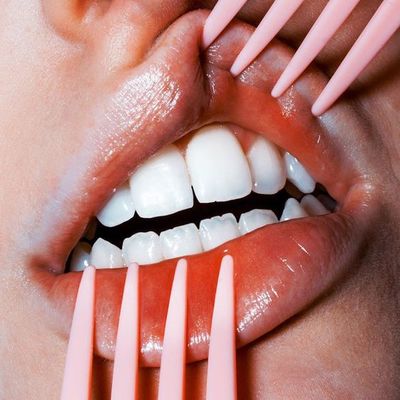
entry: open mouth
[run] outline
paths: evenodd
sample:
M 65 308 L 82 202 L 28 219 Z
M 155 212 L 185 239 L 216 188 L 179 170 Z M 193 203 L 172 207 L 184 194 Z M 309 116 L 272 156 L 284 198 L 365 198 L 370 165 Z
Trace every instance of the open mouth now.
M 253 28 L 237 22 L 203 55 L 200 48 L 202 28 L 206 13 L 199 11 L 184 15 L 164 33 L 146 61 L 114 85 L 94 108 L 92 118 L 82 129 L 83 138 L 51 200 L 28 251 L 33 279 L 41 289 L 44 312 L 60 334 L 68 335 L 77 290 L 82 268 L 89 263 L 99 268 L 96 280 L 96 354 L 107 359 L 113 358 L 121 299 L 127 263 L 135 261 L 144 266 L 140 268 L 141 364 L 158 367 L 170 290 L 177 256 L 188 259 L 188 362 L 204 359 L 207 355 L 212 309 L 220 260 L 225 253 L 232 254 L 235 264 L 237 343 L 240 347 L 267 333 L 314 302 L 346 273 L 357 254 L 373 215 L 371 185 L 367 184 L 367 164 L 361 147 L 363 128 L 345 106 L 338 106 L 318 120 L 311 116 L 310 105 L 324 81 L 323 75 L 315 71 L 305 75 L 287 96 L 277 101 L 268 94 L 291 54 L 288 47 L 276 41 L 255 63 L 236 80 L 228 73 L 230 65 Z M 99 221 L 93 230 L 96 215 Z
M 100 268 L 117 268 L 136 262 L 142 265 L 157 263 L 163 260 L 203 253 L 267 225 L 298 218 L 328 214 L 335 202 L 321 188 L 316 193 L 316 183 L 299 161 L 290 154 L 279 149 L 264 137 L 246 132 L 242 129 L 229 128 L 223 125 L 210 125 L 161 150 L 137 169 L 129 181 L 120 186 L 97 216 L 98 224 L 94 221 L 89 225 L 86 236 L 73 250 L 69 271 L 80 271 L 90 264 Z

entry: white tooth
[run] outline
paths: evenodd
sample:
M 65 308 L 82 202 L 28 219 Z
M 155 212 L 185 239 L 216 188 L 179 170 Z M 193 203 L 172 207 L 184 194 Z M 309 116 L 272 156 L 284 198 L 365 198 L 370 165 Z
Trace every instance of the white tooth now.
M 272 143 L 260 136 L 256 140 L 246 155 L 248 159 L 253 181 L 253 191 L 262 194 L 275 194 L 285 186 L 286 180 L 286 174 L 284 161 L 277 147 Z
M 329 212 L 326 208 L 315 196 L 311 195 L 307 195 L 302 198 L 302 199 L 300 203 L 303 208 L 309 215 L 314 216 L 318 216 L 322 215 L 329 214 Z
M 105 206 L 99 213 L 96 218 L 105 226 L 108 227 L 113 227 L 121 224 L 131 219 L 134 215 L 135 211 L 130 191 L 129 185 L 125 184 L 116 190 L 111 198 Z
M 194 135 L 188 144 L 186 152 L 186 160 L 194 191 L 199 202 L 202 203 L 207 203 L 219 201 L 227 201 L 244 197 L 251 192 L 252 184 L 250 171 L 247 160 L 237 139 L 230 130 L 220 125 L 214 125 L 203 128 Z
M 220 217 L 214 217 L 210 219 L 202 220 L 200 223 L 200 235 L 203 247 L 205 251 L 215 248 L 224 243 L 240 236 L 238 225 L 235 218 L 233 214 L 225 214 Z
M 116 246 L 105 240 L 99 238 L 94 244 L 92 248 L 90 259 L 90 264 L 100 269 L 105 268 L 119 268 L 124 266 L 121 250 Z
M 134 205 L 138 214 L 144 218 L 150 218 L 172 214 L 179 211 L 193 207 L 193 194 L 190 183 L 190 180 L 183 157 L 175 145 L 169 145 L 146 162 L 134 173 L 130 180 L 131 193 Z
M 91 246 L 87 243 L 83 242 L 79 242 L 75 248 L 72 254 L 70 265 L 70 270 L 73 271 L 83 271 L 86 267 L 90 265 L 90 260 Z
M 279 222 L 276 216 L 271 210 L 254 209 L 254 210 L 244 213 L 240 216 L 239 223 L 239 230 L 242 235 L 246 234 L 266 225 L 275 223 Z
M 293 183 L 298 189 L 304 193 L 311 193 L 314 191 L 316 183 L 303 166 L 298 160 L 297 158 L 286 152 L 284 158 L 286 166 L 287 174 L 289 181 Z
M 165 231 L 160 233 L 161 244 L 164 258 L 167 259 L 201 253 L 202 249 L 199 232 L 195 224 L 192 223 Z
M 307 217 L 308 215 L 304 209 L 301 206 L 296 199 L 292 198 L 291 198 L 286 201 L 284 209 L 281 217 L 281 221 L 285 221 L 294 219 L 299 218 Z
M 124 240 L 122 250 L 124 259 L 126 264 L 134 262 L 144 265 L 149 264 L 155 263 L 163 260 L 161 245 L 159 236 L 154 232 L 148 232 L 144 233 L 138 233 Z

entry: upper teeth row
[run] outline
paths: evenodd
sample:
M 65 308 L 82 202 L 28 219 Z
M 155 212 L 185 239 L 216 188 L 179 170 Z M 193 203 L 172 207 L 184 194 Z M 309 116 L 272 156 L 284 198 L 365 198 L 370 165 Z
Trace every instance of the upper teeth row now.
M 100 238 L 95 243 L 92 248 L 86 243 L 79 243 L 73 253 L 70 266 L 71 271 L 79 271 L 92 264 L 98 268 L 115 268 L 134 262 L 144 265 L 158 262 L 163 260 L 195 254 L 212 249 L 226 242 L 253 231 L 266 225 L 279 222 L 276 216 L 271 210 L 256 210 L 241 214 L 238 224 L 233 214 L 226 214 L 220 217 L 215 217 L 201 221 L 199 229 L 192 223 L 165 231 L 158 235 L 154 232 L 140 232 L 124 240 L 122 250 L 116 246 Z M 299 204 L 294 198 L 287 200 L 281 217 L 281 221 L 309 216 L 322 215 L 329 212 L 313 195 L 306 195 Z
M 194 202 L 192 188 L 199 202 L 204 203 L 233 200 L 247 196 L 252 191 L 262 194 L 275 194 L 285 186 L 286 178 L 304 193 L 311 193 L 315 187 L 315 182 L 298 160 L 287 152 L 282 156 L 278 148 L 260 135 L 245 154 L 237 138 L 227 127 L 220 125 L 212 125 L 201 129 L 190 140 L 184 154 L 174 145 L 167 146 L 138 168 L 127 183 L 116 189 L 112 197 L 97 216 L 102 224 L 109 227 L 116 226 L 131 219 L 136 212 L 140 217 L 149 218 L 167 215 L 192 207 Z

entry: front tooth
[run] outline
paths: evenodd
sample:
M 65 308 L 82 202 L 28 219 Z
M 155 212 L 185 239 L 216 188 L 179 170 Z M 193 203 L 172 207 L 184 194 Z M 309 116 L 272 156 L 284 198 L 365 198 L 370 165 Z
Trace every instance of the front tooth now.
M 220 125 L 213 125 L 202 129 L 195 134 L 190 141 L 187 147 L 186 154 L 186 161 L 194 190 L 197 198 L 200 203 L 207 203 L 219 201 L 227 201 L 244 197 L 251 192 L 252 184 L 250 171 L 247 160 L 237 139 L 230 130 Z
M 192 223 L 165 231 L 160 233 L 160 239 L 164 258 L 167 259 L 201 253 L 202 251 L 202 247 L 199 232 L 195 224 Z
M 286 152 L 284 156 L 288 179 L 301 191 L 306 194 L 307 193 L 312 193 L 315 189 L 316 183 L 314 180 L 306 170 L 303 165 L 299 162 L 297 158 Z
M 276 216 L 271 210 L 254 209 L 254 210 L 244 213 L 240 216 L 239 223 L 239 230 L 242 235 L 253 231 L 266 225 L 275 223 L 279 222 Z
M 284 209 L 281 217 L 281 221 L 285 221 L 294 219 L 299 218 L 307 217 L 308 215 L 305 210 L 304 210 L 296 199 L 292 198 L 291 198 L 286 201 Z
M 116 190 L 111 198 L 106 205 L 100 212 L 97 216 L 98 220 L 106 227 L 113 227 L 121 224 L 131 219 L 134 215 L 135 211 L 130 191 L 129 185 L 125 184 Z
M 275 194 L 285 186 L 286 180 L 286 174 L 284 161 L 279 151 L 275 145 L 262 137 L 258 137 L 250 149 L 247 154 L 253 181 L 253 191 L 260 194 Z
M 210 219 L 202 220 L 200 223 L 200 235 L 203 247 L 205 251 L 210 250 L 228 241 L 240 236 L 238 225 L 235 218 L 233 214 L 225 214 L 220 217 L 214 217 Z
M 90 260 L 91 246 L 87 243 L 83 242 L 79 242 L 77 246 L 75 248 L 72 254 L 70 265 L 70 270 L 73 271 L 83 271 L 86 267 L 90 265 Z
M 116 246 L 105 240 L 99 238 L 95 243 L 92 248 L 90 259 L 90 264 L 100 269 L 105 268 L 114 268 L 123 267 L 124 263 L 123 262 L 121 250 Z
M 329 210 L 326 209 L 326 208 L 315 196 L 311 195 L 307 195 L 302 198 L 302 199 L 300 203 L 303 208 L 309 215 L 313 216 L 317 216 L 329 214 Z
M 122 250 L 124 259 L 126 264 L 129 264 L 133 262 L 144 265 L 149 264 L 155 263 L 163 260 L 160 238 L 155 232 L 148 232 L 144 233 L 138 233 L 124 240 Z
M 193 207 L 193 194 L 187 169 L 183 157 L 175 145 L 169 145 L 164 149 L 146 162 L 137 170 L 130 180 L 131 193 L 134 205 L 138 214 L 144 218 L 150 218 L 172 214 L 179 211 Z

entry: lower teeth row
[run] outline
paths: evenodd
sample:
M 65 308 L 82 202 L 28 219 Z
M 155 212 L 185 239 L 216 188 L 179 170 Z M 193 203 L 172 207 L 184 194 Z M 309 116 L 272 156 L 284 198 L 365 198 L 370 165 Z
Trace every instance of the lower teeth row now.
M 273 211 L 256 209 L 241 215 L 238 223 L 233 214 L 225 214 L 220 217 L 215 217 L 201 221 L 198 229 L 194 223 L 177 227 L 163 232 L 159 235 L 153 232 L 137 233 L 123 241 L 122 250 L 111 243 L 99 238 L 91 248 L 89 244 L 81 242 L 77 245 L 72 254 L 70 266 L 70 271 L 82 271 L 87 265 L 92 265 L 98 268 L 119 268 L 133 262 L 143 265 L 155 263 L 167 259 L 196 254 L 213 249 L 224 243 L 253 231 L 266 225 L 279 222 Z M 280 220 L 281 222 L 304 217 L 322 215 L 329 213 L 323 204 L 313 195 L 305 195 L 300 203 L 293 198 L 287 200 Z

